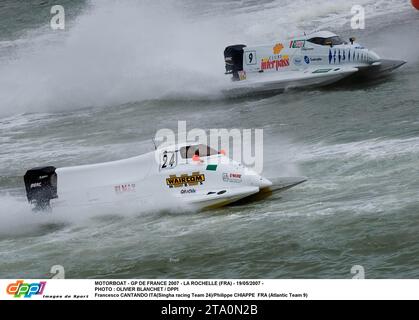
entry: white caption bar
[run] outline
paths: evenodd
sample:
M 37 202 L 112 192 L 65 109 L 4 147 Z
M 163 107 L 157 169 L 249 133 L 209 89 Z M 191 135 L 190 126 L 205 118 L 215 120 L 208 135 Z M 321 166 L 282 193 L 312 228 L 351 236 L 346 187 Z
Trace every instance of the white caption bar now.
M 419 299 L 419 280 L 265 280 L 236 280 L 232 279 L 222 280 L 142 280 L 135 279 L 129 280 L 31 280 L 16 279 L 12 280 L 0 280 L 0 300 L 26 300 L 30 299 L 67 300 L 129 300 L 133 299 L 144 300 L 226 300 L 230 299 L 244 300 L 316 300 L 331 299 L 335 300 L 346 299 L 353 300 L 362 299 L 408 299 Z

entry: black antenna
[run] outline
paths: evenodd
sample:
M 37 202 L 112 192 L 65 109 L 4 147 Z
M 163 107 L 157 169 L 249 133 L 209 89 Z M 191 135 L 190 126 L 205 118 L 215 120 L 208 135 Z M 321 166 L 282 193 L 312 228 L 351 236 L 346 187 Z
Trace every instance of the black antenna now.
M 157 150 L 157 148 L 154 138 L 152 138 L 152 140 L 155 150 Z

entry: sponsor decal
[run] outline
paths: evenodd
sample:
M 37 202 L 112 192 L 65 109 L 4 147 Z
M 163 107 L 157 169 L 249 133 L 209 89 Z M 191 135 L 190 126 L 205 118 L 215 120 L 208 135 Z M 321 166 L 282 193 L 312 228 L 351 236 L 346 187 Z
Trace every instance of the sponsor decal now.
M 293 40 L 289 42 L 291 43 L 290 44 L 289 48 L 303 48 L 305 44 L 305 40 Z
M 263 58 L 261 62 L 261 69 L 264 70 L 276 69 L 278 71 L 279 68 L 288 67 L 290 64 L 288 55 L 277 55 L 279 56 L 274 56 L 267 58 Z
M 24 280 L 19 280 L 14 283 L 12 283 L 8 285 L 6 290 L 7 294 L 12 295 L 16 298 L 19 298 L 23 296 L 25 298 L 30 298 L 34 295 L 42 295 L 44 291 L 46 284 L 45 280 L 37 283 L 25 283 Z
M 293 60 L 295 65 L 301 65 L 302 63 L 302 58 L 300 57 L 294 57 L 294 58 Z
M 216 171 L 217 169 L 217 165 L 215 164 L 209 164 L 208 166 L 207 164 L 206 170 L 209 171 Z
M 223 181 L 226 182 L 241 183 L 242 181 L 242 175 L 238 173 L 223 173 Z
M 120 185 L 114 186 L 114 189 L 117 194 L 119 194 L 129 192 L 135 192 L 136 190 L 136 185 L 134 184 L 124 184 Z
M 181 194 L 189 194 L 196 193 L 196 189 L 192 189 L 194 188 L 190 189 L 183 189 L 181 190 Z
M 313 73 L 326 73 L 330 71 L 331 70 L 333 69 L 318 69 L 312 72 Z
M 274 55 L 278 55 L 282 50 L 284 47 L 282 43 L 277 43 L 273 48 L 273 53 Z
M 311 57 L 310 60 L 312 62 L 319 62 L 323 60 L 321 57 Z
M 342 50 L 340 49 L 338 50 L 334 49 L 332 53 L 332 49 L 329 49 L 328 58 L 329 65 L 330 64 L 336 64 L 337 62 L 340 63 L 347 60 L 350 61 L 351 59 L 354 60 L 355 58 L 355 51 L 351 58 L 351 50 L 347 51 L 343 49 Z
M 32 183 L 30 186 L 31 190 L 33 188 L 43 187 L 42 186 L 41 182 L 37 182 L 39 183 Z
M 321 62 L 323 59 L 322 58 L 318 56 L 314 57 L 310 57 L 306 55 L 305 57 L 304 55 L 304 61 L 306 64 L 310 64 L 312 62 Z
M 191 186 L 202 185 L 205 180 L 205 176 L 204 174 L 200 174 L 200 172 L 193 172 L 191 175 L 185 174 L 180 175 L 179 177 L 175 175 L 171 175 L 166 179 L 166 183 L 169 188 L 176 188 L 184 186 L 184 187 Z

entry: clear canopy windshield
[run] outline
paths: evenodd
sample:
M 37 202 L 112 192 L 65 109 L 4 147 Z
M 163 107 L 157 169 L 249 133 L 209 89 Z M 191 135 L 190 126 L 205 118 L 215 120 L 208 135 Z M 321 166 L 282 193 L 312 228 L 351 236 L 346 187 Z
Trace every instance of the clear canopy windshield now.
M 315 44 L 322 45 L 338 45 L 345 44 L 345 42 L 338 36 L 332 36 L 334 37 L 329 37 L 325 38 L 321 37 L 316 37 L 306 40 L 308 41 Z
M 194 157 L 196 155 L 200 157 L 207 157 L 213 155 L 217 155 L 218 151 L 215 150 L 206 145 L 201 144 L 199 145 L 194 145 L 182 147 L 180 150 L 181 157 L 185 159 L 190 159 Z

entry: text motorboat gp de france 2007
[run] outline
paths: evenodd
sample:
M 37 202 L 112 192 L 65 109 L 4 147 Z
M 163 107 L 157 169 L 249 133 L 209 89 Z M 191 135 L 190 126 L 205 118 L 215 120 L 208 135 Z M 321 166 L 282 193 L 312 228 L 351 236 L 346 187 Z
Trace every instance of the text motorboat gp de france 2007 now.
M 343 41 L 340 37 L 330 31 L 320 31 L 312 34 L 277 42 L 270 45 L 253 46 L 239 45 L 228 46 L 224 52 L 226 74 L 231 74 L 233 82 L 223 91 L 228 95 L 277 90 L 292 88 L 327 85 L 349 77 L 359 76 L 363 78 L 374 78 L 379 77 L 403 65 L 406 61 L 382 59 L 374 52 L 355 42 L 355 38 L 350 38 L 348 42 Z
M 159 203 L 163 198 L 172 199 L 181 204 L 184 203 L 198 209 L 204 209 L 224 206 L 242 200 L 268 196 L 274 192 L 288 189 L 305 181 L 303 177 L 278 178 L 274 180 L 268 180 L 240 163 L 232 160 L 222 153 L 202 144 L 184 144 L 161 149 L 128 159 L 96 164 L 62 168 L 56 168 L 52 166 L 34 168 L 27 171 L 24 177 L 28 201 L 34 205 L 34 209 L 41 210 L 64 206 L 70 207 L 77 206 L 107 205 L 127 203 L 134 203 L 141 204 L 153 202 Z

